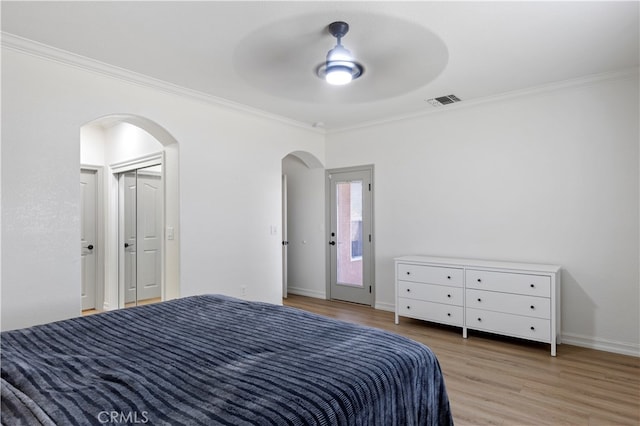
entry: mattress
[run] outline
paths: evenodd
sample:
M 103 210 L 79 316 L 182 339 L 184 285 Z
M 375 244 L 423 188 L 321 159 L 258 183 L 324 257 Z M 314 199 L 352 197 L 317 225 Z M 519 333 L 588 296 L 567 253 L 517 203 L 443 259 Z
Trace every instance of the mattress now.
M 428 347 L 396 334 L 320 316 L 293 308 L 214 295 L 203 295 L 61 321 L 25 329 L 3 332 L 1 337 L 2 403 L 2 424 L 13 425 L 129 424 L 194 425 L 443 425 L 453 424 L 442 372 L 435 356 Z

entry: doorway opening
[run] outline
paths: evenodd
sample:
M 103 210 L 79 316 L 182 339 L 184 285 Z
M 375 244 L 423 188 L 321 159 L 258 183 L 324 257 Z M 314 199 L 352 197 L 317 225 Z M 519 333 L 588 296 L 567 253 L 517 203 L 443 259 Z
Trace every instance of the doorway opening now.
M 282 228 L 283 244 L 282 249 L 283 271 L 283 297 L 287 297 L 288 293 L 325 299 L 325 243 L 324 192 L 324 166 L 313 154 L 303 151 L 295 151 L 282 158 Z
M 179 296 L 179 176 L 179 147 L 177 141 L 162 127 L 145 118 L 131 115 L 110 115 L 85 124 L 81 129 L 81 169 L 104 169 L 97 178 L 98 198 L 101 206 L 97 207 L 99 220 L 97 226 L 95 242 L 92 246 L 97 259 L 97 281 L 103 285 L 96 287 L 95 307 L 85 304 L 83 295 L 83 314 L 121 308 L 136 303 L 173 299 Z M 134 285 L 135 293 L 125 291 L 125 276 L 137 278 L 126 282 L 130 286 Z M 133 235 L 130 228 L 125 233 L 125 208 L 129 218 L 129 225 L 135 224 Z M 91 290 L 85 281 L 83 268 L 82 294 L 87 294 Z M 87 241 L 80 241 L 83 255 L 88 249 Z M 129 234 L 130 241 L 125 240 L 125 234 Z M 126 195 L 125 187 L 130 190 Z M 136 241 L 130 240 L 135 235 Z
M 103 206 L 99 182 L 102 182 L 102 168 L 84 166 L 80 171 L 81 216 L 80 214 L 81 224 L 81 303 L 83 312 L 97 312 L 98 308 L 102 306 L 104 298 L 103 294 L 104 290 L 103 275 L 99 273 L 103 268 L 103 250 L 100 243 L 103 239 L 100 231 L 103 220 L 102 210 Z

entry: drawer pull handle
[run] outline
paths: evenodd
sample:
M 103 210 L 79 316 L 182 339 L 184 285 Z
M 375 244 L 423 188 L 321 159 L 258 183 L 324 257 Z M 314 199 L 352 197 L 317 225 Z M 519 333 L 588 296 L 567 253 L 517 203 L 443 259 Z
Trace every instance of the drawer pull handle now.
M 533 331 L 535 331 L 535 328 L 536 327 L 532 326 L 529 328 Z
M 406 273 L 406 275 L 410 275 L 411 274 L 408 270 Z
M 448 278 L 450 281 L 451 277 L 452 276 L 447 276 L 447 280 Z
M 481 302 L 481 298 L 478 298 L 477 301 L 480 302 Z
M 536 306 L 532 305 L 531 304 L 530 309 L 534 310 L 536 308 L 534 307 Z
M 407 288 L 407 292 L 410 292 L 410 290 L 411 289 Z
M 480 318 L 477 319 L 479 323 L 480 322 L 483 320 Z
M 535 285 L 534 284 L 530 284 L 530 285 L 531 288 L 535 288 Z
M 481 283 L 482 281 L 479 277 L 477 280 L 478 283 Z
M 447 297 L 450 298 L 451 298 L 451 294 L 447 294 Z
M 407 309 L 410 309 L 410 306 L 407 306 Z
M 447 317 L 448 315 L 450 318 L 451 314 L 452 313 L 447 313 Z

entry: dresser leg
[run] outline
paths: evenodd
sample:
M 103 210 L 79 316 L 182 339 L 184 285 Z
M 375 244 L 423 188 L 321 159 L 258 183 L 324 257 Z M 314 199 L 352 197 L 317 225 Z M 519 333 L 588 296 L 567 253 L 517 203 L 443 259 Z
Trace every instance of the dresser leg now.
M 467 336 L 467 328 L 465 327 L 463 327 L 463 338 L 465 338 L 466 340 Z

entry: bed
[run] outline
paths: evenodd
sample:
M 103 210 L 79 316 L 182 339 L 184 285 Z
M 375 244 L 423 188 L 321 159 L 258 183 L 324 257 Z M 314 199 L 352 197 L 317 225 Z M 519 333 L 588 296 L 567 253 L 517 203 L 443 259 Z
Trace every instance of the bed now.
M 218 295 L 203 295 L 67 320 L 25 329 L 3 332 L 1 337 L 2 401 L 2 424 L 13 425 L 129 424 L 190 425 L 445 425 L 453 423 L 444 381 L 436 356 L 426 346 L 392 333 L 324 317 L 289 307 L 246 301 Z

